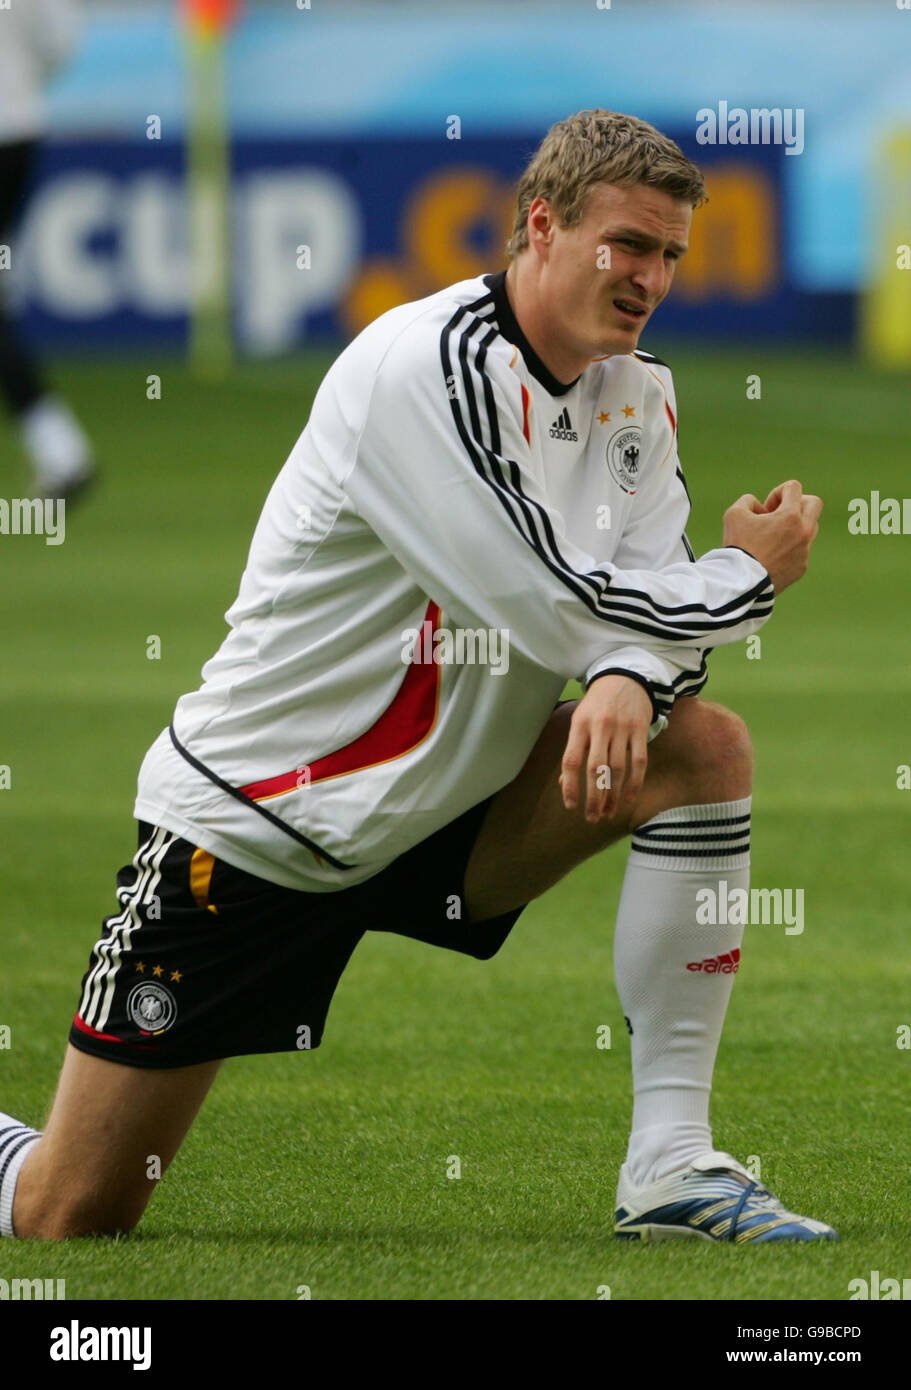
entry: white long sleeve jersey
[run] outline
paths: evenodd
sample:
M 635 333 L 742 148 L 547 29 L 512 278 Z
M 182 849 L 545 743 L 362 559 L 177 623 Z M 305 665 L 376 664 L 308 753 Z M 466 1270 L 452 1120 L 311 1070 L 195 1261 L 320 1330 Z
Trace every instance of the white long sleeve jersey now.
M 676 451 L 676 407 L 669 368 L 645 352 L 596 359 L 568 387 L 552 377 L 514 320 L 502 272 L 462 282 L 380 316 L 346 348 L 321 383 L 309 420 L 263 505 L 224 643 L 203 669 L 203 686 L 178 700 L 173 723 L 149 750 L 140 773 L 135 813 L 248 872 L 287 887 L 329 892 L 367 879 L 412 846 L 509 782 L 521 768 L 570 676 L 589 682 L 604 671 L 627 671 L 648 688 L 653 704 L 652 738 L 661 731 L 676 697 L 697 692 L 705 682 L 705 650 L 755 633 L 771 612 L 774 592 L 764 567 L 739 548 L 715 548 L 695 562 L 684 533 L 690 506 Z

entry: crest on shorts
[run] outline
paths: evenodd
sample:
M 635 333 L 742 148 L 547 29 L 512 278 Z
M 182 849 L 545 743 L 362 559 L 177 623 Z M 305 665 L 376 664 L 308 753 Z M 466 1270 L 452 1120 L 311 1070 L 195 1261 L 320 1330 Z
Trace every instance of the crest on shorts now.
M 173 994 L 163 985 L 149 981 L 135 985 L 128 996 L 126 1008 L 128 1016 L 142 1033 L 156 1035 L 164 1032 L 173 1024 L 177 1015 L 177 1006 Z
M 611 475 L 621 488 L 630 495 L 634 495 L 638 487 L 641 452 L 641 429 L 636 426 L 624 426 L 615 432 L 606 446 L 606 460 Z

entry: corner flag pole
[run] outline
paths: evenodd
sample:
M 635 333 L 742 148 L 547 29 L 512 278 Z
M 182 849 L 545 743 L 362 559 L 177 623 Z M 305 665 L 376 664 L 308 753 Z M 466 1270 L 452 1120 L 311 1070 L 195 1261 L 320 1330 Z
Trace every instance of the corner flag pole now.
M 876 156 L 872 227 L 873 245 L 868 280 L 862 296 L 860 326 L 864 355 L 875 365 L 890 368 L 908 367 L 911 363 L 911 211 L 911 130 L 895 131 L 881 146 Z
M 189 356 L 192 369 L 200 377 L 221 378 L 229 371 L 233 358 L 231 298 L 230 177 L 229 135 L 226 109 L 224 65 L 227 31 L 237 12 L 237 0 L 180 0 L 186 24 L 188 72 L 186 152 L 190 258 L 190 305 Z

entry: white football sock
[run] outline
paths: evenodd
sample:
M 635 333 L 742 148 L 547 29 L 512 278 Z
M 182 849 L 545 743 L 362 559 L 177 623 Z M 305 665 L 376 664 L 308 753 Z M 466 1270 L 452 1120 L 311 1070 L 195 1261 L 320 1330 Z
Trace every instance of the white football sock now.
M 708 1116 L 712 1074 L 726 1010 L 740 956 L 743 925 L 702 925 L 711 912 L 699 890 L 725 891 L 749 888 L 749 837 L 751 798 L 721 803 L 680 807 L 664 812 L 634 831 L 617 917 L 614 953 L 616 985 L 631 1034 L 634 1110 L 626 1167 L 627 1177 L 636 1185 L 655 1182 L 713 1148 Z
M 55 488 L 71 486 L 86 477 L 91 470 L 91 446 L 81 426 L 66 403 L 49 394 L 42 397 L 20 416 L 19 423 L 23 443 L 34 465 L 35 481 L 39 491 L 52 496 Z
M 12 1219 L 15 1191 L 20 1169 L 34 1142 L 41 1137 L 40 1133 L 23 1124 L 11 1116 L 0 1111 L 0 1237 L 9 1237 L 14 1235 Z

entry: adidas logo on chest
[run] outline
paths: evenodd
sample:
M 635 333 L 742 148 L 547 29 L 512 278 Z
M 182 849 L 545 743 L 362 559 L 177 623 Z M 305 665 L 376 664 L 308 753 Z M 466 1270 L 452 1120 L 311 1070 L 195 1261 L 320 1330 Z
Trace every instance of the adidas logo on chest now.
M 549 430 L 550 437 L 558 440 L 578 442 L 578 433 L 572 427 L 568 409 L 564 409 L 552 424 Z

